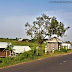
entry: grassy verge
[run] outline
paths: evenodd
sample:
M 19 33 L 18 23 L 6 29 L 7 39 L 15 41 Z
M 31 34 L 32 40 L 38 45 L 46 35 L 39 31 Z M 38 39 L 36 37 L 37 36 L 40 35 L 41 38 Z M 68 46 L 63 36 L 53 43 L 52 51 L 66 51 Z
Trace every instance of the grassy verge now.
M 63 55 L 63 54 L 71 53 L 72 52 L 72 50 L 68 50 L 67 52 L 62 52 L 62 51 L 59 52 L 59 51 L 55 51 L 55 53 L 49 52 L 48 54 L 42 54 L 43 55 L 37 56 L 36 55 L 32 57 L 31 56 L 27 58 L 21 59 L 20 60 L 16 60 L 16 59 L 19 59 L 19 56 L 18 57 L 12 58 L 10 59 L 8 58 L 8 61 L 6 61 L 5 62 L 1 60 L 6 60 L 7 58 L 6 59 L 5 58 L 0 58 L 0 69 L 1 67 L 7 67 L 7 66 L 15 65 L 15 64 L 23 63 L 23 62 L 29 62 L 29 61 L 37 60 L 37 59 L 46 58 L 46 57 L 53 57 L 53 56 Z M 9 61 L 10 60 L 10 61 Z

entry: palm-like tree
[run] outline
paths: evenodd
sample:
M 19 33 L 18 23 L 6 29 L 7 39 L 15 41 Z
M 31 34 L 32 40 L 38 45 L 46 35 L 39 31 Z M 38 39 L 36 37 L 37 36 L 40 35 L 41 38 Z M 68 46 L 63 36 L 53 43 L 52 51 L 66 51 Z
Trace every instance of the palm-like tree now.
M 11 51 L 13 47 L 13 44 L 12 46 L 9 42 L 7 46 L 5 49 L 6 49 L 6 54 L 7 52 L 7 50 L 10 51 L 10 57 L 11 55 Z M 7 56 L 8 55 L 6 55 L 6 56 Z

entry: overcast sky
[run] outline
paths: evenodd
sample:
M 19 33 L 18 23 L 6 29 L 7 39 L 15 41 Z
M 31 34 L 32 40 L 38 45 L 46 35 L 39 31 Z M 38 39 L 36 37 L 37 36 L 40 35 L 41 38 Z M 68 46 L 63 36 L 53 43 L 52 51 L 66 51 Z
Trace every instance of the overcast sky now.
M 49 2 L 53 0 L 0 0 L 0 37 L 9 38 L 17 38 L 15 37 L 24 38 L 28 38 L 30 37 L 26 36 L 25 28 L 24 26 L 27 21 L 30 23 L 32 23 L 35 19 L 36 17 L 41 16 L 41 14 L 45 13 L 46 14 L 51 17 L 54 16 L 58 19 L 57 20 L 62 22 L 66 25 L 64 26 L 70 26 L 70 28 L 66 33 L 67 36 L 62 38 L 60 38 L 64 41 L 68 40 L 71 41 L 72 41 L 72 3 L 51 3 Z M 54 0 L 57 1 L 59 0 Z M 68 0 L 63 0 L 66 1 Z

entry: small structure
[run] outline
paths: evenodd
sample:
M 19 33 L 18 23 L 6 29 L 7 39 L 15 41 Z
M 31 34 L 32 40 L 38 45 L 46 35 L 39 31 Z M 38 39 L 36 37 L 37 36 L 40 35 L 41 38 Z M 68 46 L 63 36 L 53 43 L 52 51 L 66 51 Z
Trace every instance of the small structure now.
M 24 39 L 20 38 L 19 37 L 18 41 L 22 41 Z
M 55 37 L 51 38 L 51 39 L 47 41 L 47 51 L 52 51 L 54 47 L 54 50 L 59 49 L 59 47 L 62 43 L 64 41 L 62 41 L 56 37 Z
M 0 42 L 0 57 L 5 57 L 10 55 L 10 52 L 5 50 L 5 48 L 8 46 L 6 45 L 11 45 L 11 43 L 7 42 Z
M 65 45 L 68 49 L 71 49 L 71 45 L 72 44 L 68 43 L 63 42 L 61 45 L 63 46 L 63 49 Z
M 26 51 L 28 51 L 32 49 L 28 46 L 26 46 L 14 45 L 13 50 L 15 54 L 22 53 Z

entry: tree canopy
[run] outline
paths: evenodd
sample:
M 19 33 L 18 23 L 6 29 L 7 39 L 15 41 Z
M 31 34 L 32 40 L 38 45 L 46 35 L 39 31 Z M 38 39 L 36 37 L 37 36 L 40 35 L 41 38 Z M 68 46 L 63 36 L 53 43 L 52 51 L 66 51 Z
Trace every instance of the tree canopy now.
M 35 22 L 34 20 L 33 23 L 34 24 L 29 24 L 28 21 L 25 25 L 27 32 L 26 31 L 27 35 L 30 35 L 32 37 L 30 38 L 37 39 L 41 42 L 41 40 L 46 38 L 47 36 L 50 37 L 55 34 L 59 37 L 60 35 L 62 37 L 66 31 L 67 30 L 71 27 L 67 26 L 69 27 L 65 27 L 63 23 L 61 22 L 57 22 L 59 21 L 55 18 L 57 17 L 52 16 L 54 17 L 50 17 L 44 14 L 43 13 L 41 17 L 37 17 Z

